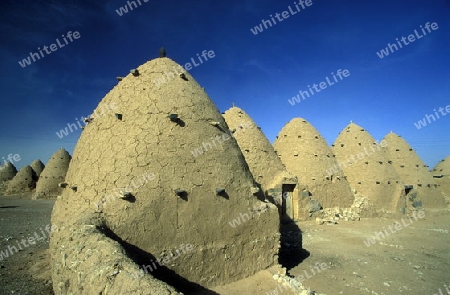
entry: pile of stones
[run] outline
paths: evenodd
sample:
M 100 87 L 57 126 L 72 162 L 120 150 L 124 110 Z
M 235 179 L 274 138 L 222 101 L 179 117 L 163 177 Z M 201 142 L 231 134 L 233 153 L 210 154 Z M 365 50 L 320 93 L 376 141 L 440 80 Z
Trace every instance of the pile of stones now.
M 327 208 L 320 210 L 320 217 L 316 217 L 316 224 L 322 225 L 325 224 L 337 224 L 341 221 L 360 221 L 361 215 L 364 209 L 368 207 L 368 200 L 363 196 L 356 194 L 354 202 L 350 208 L 338 208 L 340 207 Z

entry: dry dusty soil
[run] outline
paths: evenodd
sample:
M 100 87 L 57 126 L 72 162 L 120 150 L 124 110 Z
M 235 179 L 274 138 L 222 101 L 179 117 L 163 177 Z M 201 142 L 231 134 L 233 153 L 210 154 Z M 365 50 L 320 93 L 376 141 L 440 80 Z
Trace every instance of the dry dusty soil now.
M 290 270 L 290 274 L 297 276 L 308 272 L 308 278 L 303 281 L 305 285 L 316 291 L 330 295 L 336 294 L 355 295 L 370 294 L 377 295 L 404 294 L 417 295 L 450 294 L 450 211 L 446 210 L 438 212 L 425 210 L 425 218 L 416 220 L 400 219 L 368 219 L 357 222 L 342 222 L 337 225 L 317 225 L 312 222 L 302 222 L 297 225 L 302 229 L 303 247 L 311 254 L 301 264 Z M 384 238 L 379 234 L 380 239 L 368 247 L 364 241 L 384 229 L 390 234 Z M 316 262 L 329 264 L 329 268 L 313 276 L 311 270 Z M 398 231 L 391 227 L 395 234 L 391 233 L 388 227 L 398 221 L 404 225 Z M 449 293 L 445 290 L 444 283 L 448 287 Z M 438 293 L 441 288 L 442 294 Z
M 425 218 L 411 221 L 404 218 L 405 225 L 393 235 L 387 227 L 402 219 L 365 219 L 358 222 L 341 222 L 336 225 L 319 225 L 311 221 L 283 226 L 281 260 L 291 276 L 297 277 L 306 286 L 320 294 L 332 295 L 337 294 L 354 295 L 369 294 L 374 295 L 403 294 L 420 295 L 447 294 L 446 287 L 450 290 L 450 213 L 448 209 L 437 212 L 425 210 Z M 31 200 L 28 195 L 20 197 L 0 197 L 0 253 L 17 244 L 22 239 L 39 236 L 34 245 L 21 246 L 22 250 L 12 254 L 8 251 L 9 257 L 2 256 L 0 260 L 0 294 L 52 294 L 48 249 L 48 235 L 45 228 L 50 222 L 50 216 L 54 201 L 50 200 Z M 296 294 L 279 286 L 267 270 L 253 277 L 225 286 L 217 287 L 205 294 L 263 294 L 280 294 L 287 295 Z M 385 228 L 390 235 L 382 237 L 369 247 L 363 242 Z
M 48 256 L 49 236 L 45 230 L 45 227 L 50 224 L 50 219 L 54 201 L 52 200 L 30 200 L 30 195 L 12 198 L 0 197 L 0 255 L 7 253 L 8 257 L 4 255 L 0 258 L 0 294 L 53 294 L 51 283 L 51 276 Z M 26 248 L 21 241 L 30 237 L 36 237 L 35 244 L 30 244 L 25 241 Z M 22 250 L 17 246 L 18 242 Z

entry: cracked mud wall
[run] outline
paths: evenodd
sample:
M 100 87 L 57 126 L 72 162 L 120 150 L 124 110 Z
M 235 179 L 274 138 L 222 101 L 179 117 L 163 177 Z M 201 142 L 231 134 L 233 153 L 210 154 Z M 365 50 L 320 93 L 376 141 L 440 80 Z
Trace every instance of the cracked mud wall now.
M 76 221 L 88 216 L 95 216 L 120 239 L 137 248 L 156 257 L 183 244 L 193 244 L 194 250 L 178 258 L 169 268 L 188 280 L 207 287 L 223 284 L 247 277 L 276 263 L 279 244 L 279 219 L 276 207 L 268 203 L 270 210 L 252 218 L 234 229 L 227 223 L 241 213 L 247 213 L 249 208 L 267 206 L 251 193 L 255 184 L 248 167 L 234 139 L 227 140 L 224 144 L 195 157 L 190 151 L 217 136 L 223 136 L 228 127 L 220 113 L 204 91 L 186 71 L 184 79 L 177 77 L 159 86 L 154 82 L 163 75 L 178 68 L 177 64 L 168 58 L 158 58 L 138 67 L 139 76 L 127 75 L 106 95 L 97 108 L 116 103 L 115 112 L 96 118 L 86 126 L 76 146 L 66 178 L 68 185 L 56 202 L 52 216 L 52 223 L 59 227 L 51 238 L 51 250 L 53 254 L 53 285 L 64 284 L 75 285 L 79 284 L 73 271 L 62 264 L 60 255 L 66 255 L 68 261 L 75 259 L 68 249 L 73 246 L 74 241 L 67 238 L 67 232 L 77 231 Z M 132 185 L 131 198 L 110 197 L 114 193 Z M 154 178 L 144 180 L 143 175 L 154 174 Z M 216 189 L 225 188 L 225 193 L 218 195 Z M 219 122 L 219 126 L 214 126 L 210 122 Z M 181 192 L 179 196 L 175 193 L 177 189 Z

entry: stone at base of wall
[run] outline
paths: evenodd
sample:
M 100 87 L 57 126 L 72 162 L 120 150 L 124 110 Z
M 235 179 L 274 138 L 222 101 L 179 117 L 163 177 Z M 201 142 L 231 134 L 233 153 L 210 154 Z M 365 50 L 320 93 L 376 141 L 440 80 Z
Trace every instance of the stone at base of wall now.
M 269 268 L 269 272 L 273 274 L 272 276 L 274 280 L 276 280 L 279 284 L 277 288 L 278 291 L 283 292 L 283 290 L 289 289 L 293 291 L 296 295 L 320 295 L 306 287 L 301 283 L 294 278 L 291 277 L 286 274 L 286 269 L 279 265 Z

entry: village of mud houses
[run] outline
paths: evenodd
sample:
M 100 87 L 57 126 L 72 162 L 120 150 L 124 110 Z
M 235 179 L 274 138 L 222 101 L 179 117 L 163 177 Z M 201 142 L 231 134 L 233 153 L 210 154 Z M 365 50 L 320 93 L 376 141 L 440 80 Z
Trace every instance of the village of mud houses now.
M 450 131 L 450 55 L 450 2 L 446 0 L 319 1 L 315 0 L 277 1 L 270 0 L 186 1 L 115 0 L 107 1 L 72 0 L 4 1 L 0 5 L 0 63 L 2 67 L 0 133 L 0 295 L 113 295 L 117 294 L 154 295 L 186 294 L 203 295 L 450 295 Z

